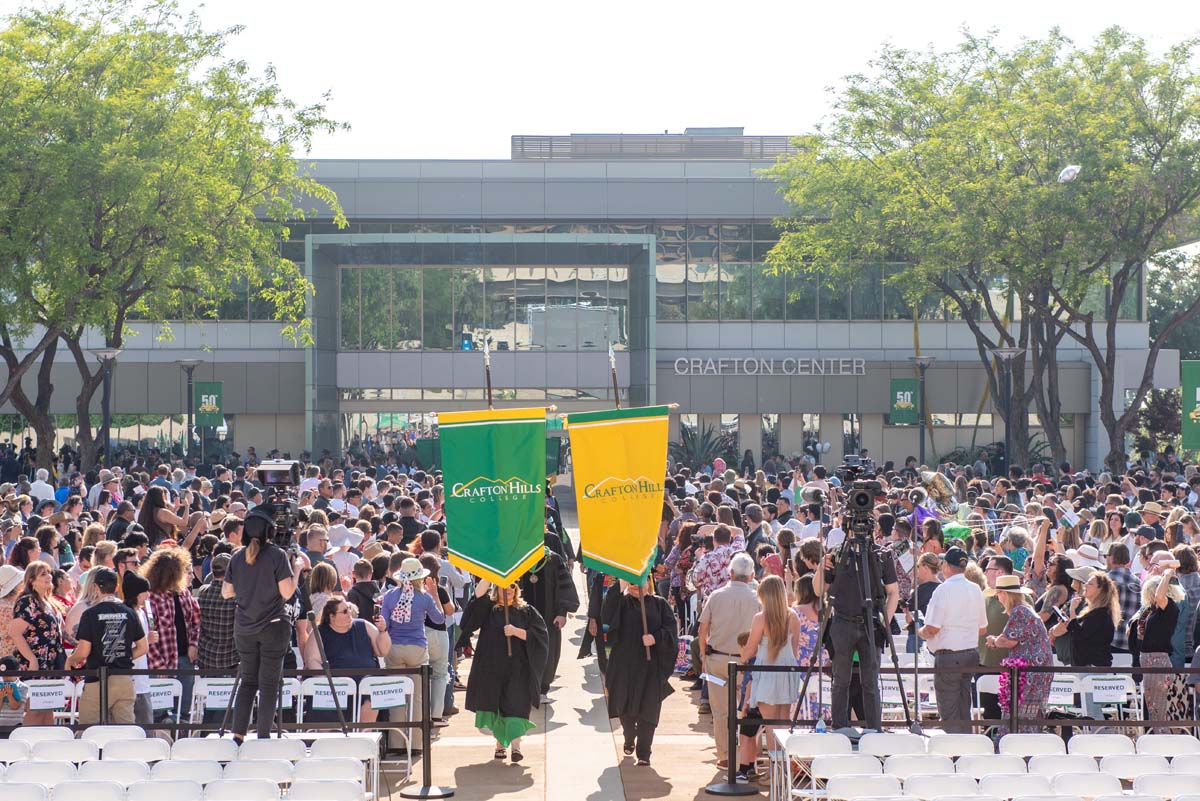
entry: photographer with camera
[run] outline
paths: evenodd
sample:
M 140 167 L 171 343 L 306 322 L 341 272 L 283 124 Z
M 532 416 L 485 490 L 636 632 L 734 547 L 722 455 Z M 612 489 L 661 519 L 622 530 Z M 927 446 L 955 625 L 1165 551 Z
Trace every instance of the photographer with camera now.
M 851 685 L 854 677 L 854 657 L 857 653 L 865 725 L 876 730 L 881 729 L 882 713 L 879 685 L 879 674 L 882 650 L 889 635 L 881 620 L 893 620 L 899 601 L 899 587 L 893 559 L 884 559 L 871 538 L 875 525 L 873 517 L 874 493 L 866 486 L 877 482 L 855 482 L 848 488 L 843 516 L 847 539 L 839 548 L 839 552 L 826 554 L 824 569 L 818 575 L 818 593 L 829 585 L 832 608 L 828 641 L 833 661 L 832 704 L 832 724 L 835 729 L 849 726 Z
M 255 508 L 245 518 L 243 536 L 246 546 L 235 553 L 230 561 L 220 597 L 237 599 L 234 620 L 234 642 L 240 662 L 239 689 L 234 703 L 233 736 L 240 743 L 247 733 L 256 691 L 258 695 L 257 737 L 269 738 L 280 687 L 284 657 L 290 646 L 291 622 L 285 610 L 285 604 L 296 592 L 296 565 L 286 550 L 277 544 L 276 524 L 264 509 Z

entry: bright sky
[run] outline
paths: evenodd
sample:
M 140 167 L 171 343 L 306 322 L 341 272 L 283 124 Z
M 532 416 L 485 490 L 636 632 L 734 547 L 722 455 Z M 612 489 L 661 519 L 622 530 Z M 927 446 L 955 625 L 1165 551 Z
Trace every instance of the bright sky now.
M 827 90 L 848 73 L 863 70 L 883 41 L 907 48 L 952 48 L 964 25 L 979 34 L 995 28 L 1008 40 L 1043 36 L 1055 24 L 1081 44 L 1114 23 L 1148 39 L 1157 50 L 1200 31 L 1187 25 L 1186 2 L 1173 8 L 1109 0 L 1006 0 L 1000 3 L 928 2 L 861 2 L 614 0 L 604 2 L 435 0 L 290 0 L 178 0 L 184 9 L 198 9 L 207 27 L 245 26 L 229 53 L 259 67 L 273 63 L 285 90 L 295 101 L 310 102 L 330 90 L 332 116 L 351 124 L 351 130 L 318 140 L 311 155 L 318 158 L 508 158 L 511 134 L 634 133 L 682 132 L 687 126 L 743 126 L 748 134 L 794 134 L 809 131 L 828 109 Z M 0 14 L 21 6 L 19 0 L 0 0 Z

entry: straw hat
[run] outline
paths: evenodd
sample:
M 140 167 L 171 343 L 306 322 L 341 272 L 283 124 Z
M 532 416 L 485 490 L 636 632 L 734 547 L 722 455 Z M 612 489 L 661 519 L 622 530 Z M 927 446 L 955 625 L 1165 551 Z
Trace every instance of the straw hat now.
M 1104 566 L 1099 549 L 1094 545 L 1089 543 L 1081 545 L 1078 549 L 1070 549 L 1065 554 L 1072 560 L 1073 564 L 1081 566 L 1087 566 L 1099 568 Z
M 410 557 L 403 560 L 401 567 L 399 570 L 392 574 L 392 578 L 399 583 L 409 582 L 422 579 L 430 575 L 430 571 L 422 566 L 420 562 L 417 558 Z
M 1090 565 L 1083 566 L 1069 569 L 1066 572 L 1071 578 L 1085 584 L 1094 574 L 1105 571 Z
M 1013 575 L 1008 575 L 1004 576 L 999 576 L 996 580 L 994 590 L 998 592 L 1017 593 L 1029 596 L 1033 596 L 1033 591 L 1029 588 L 1021 585 L 1021 580 L 1019 576 Z
M 6 564 L 0 566 L 0 598 L 5 597 L 17 587 L 24 579 L 24 570 L 15 566 Z

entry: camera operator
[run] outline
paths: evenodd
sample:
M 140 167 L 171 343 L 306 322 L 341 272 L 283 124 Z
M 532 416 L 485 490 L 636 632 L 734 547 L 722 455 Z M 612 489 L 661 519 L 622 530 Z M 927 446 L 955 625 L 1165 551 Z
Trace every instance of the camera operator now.
M 233 736 L 240 743 L 247 733 L 256 690 L 258 695 L 257 737 L 269 738 L 279 689 L 284 658 L 290 646 L 291 624 L 284 605 L 296 592 L 295 569 L 288 552 L 275 543 L 275 522 L 262 510 L 256 509 L 246 516 L 242 539 L 248 544 L 232 556 L 221 591 L 222 598 L 235 598 L 237 602 L 234 617 L 234 642 L 240 662 L 240 688 L 234 703 Z
M 863 704 L 863 722 L 872 729 L 880 730 L 882 715 L 879 685 L 881 652 L 889 635 L 881 620 L 892 621 L 899 603 L 899 590 L 894 560 L 882 558 L 880 551 L 869 541 L 875 521 L 870 520 L 872 505 L 868 502 L 862 510 L 846 512 L 847 541 L 840 548 L 866 548 L 869 573 L 866 583 L 872 594 L 875 621 L 867 621 L 865 615 L 864 581 L 861 575 L 862 561 L 856 553 L 838 563 L 837 554 L 828 553 L 817 590 L 829 582 L 833 608 L 829 628 L 829 642 L 833 663 L 832 700 L 832 724 L 835 729 L 848 726 L 854 666 L 853 657 L 857 652 Z M 865 533 L 858 533 L 853 518 L 855 514 L 865 515 L 870 523 Z M 853 506 L 855 492 L 848 492 L 847 506 Z M 873 626 L 874 648 L 867 628 Z

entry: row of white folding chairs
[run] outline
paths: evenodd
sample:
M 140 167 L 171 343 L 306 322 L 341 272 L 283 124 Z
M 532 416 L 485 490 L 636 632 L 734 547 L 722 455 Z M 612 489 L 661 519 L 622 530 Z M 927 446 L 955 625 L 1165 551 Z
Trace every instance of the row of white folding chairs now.
M 300 738 L 247 739 L 240 747 L 233 739 L 209 737 L 181 738 L 172 745 L 159 738 L 148 738 L 141 727 L 113 725 L 88 728 L 78 740 L 70 728 L 62 726 L 25 726 L 15 728 L 7 739 L 0 741 L 0 764 L 36 759 L 60 760 L 81 763 L 99 759 L 135 759 L 150 762 L 169 759 L 196 759 L 223 762 L 252 759 L 283 759 L 296 762 L 308 756 L 319 757 L 352 756 L 366 761 L 374 757 L 375 742 L 373 738 L 362 736 L 314 739 L 311 751 Z
M 85 683 L 63 677 L 51 679 L 30 679 L 19 682 L 25 688 L 25 697 L 30 697 L 31 693 L 44 696 L 56 695 L 62 698 L 64 704 L 55 711 L 55 717 L 65 723 L 74 724 L 78 721 L 79 701 L 84 691 Z M 154 711 L 169 710 L 178 718 L 181 711 L 183 688 L 182 682 L 177 679 L 153 677 L 150 681 L 150 695 Z
M 411 698 L 415 692 L 415 684 L 411 676 L 366 676 L 357 681 L 353 678 L 343 676 L 332 679 L 339 700 L 344 699 L 343 708 L 349 707 L 350 719 L 359 722 L 362 703 L 371 699 L 373 690 L 382 686 L 400 683 L 404 688 L 405 699 Z M 310 706 L 303 703 L 305 699 L 315 700 L 322 699 L 329 711 L 336 709 L 328 698 L 330 692 L 328 679 L 324 677 L 310 677 L 302 680 L 291 678 L 282 678 L 279 703 L 284 710 L 295 714 L 298 723 L 303 723 L 305 714 L 325 707 Z M 198 678 L 193 691 L 192 722 L 199 722 L 205 712 L 226 710 L 235 680 L 231 678 Z M 413 704 L 405 703 L 410 715 Z
M 75 780 L 58 783 L 51 788 L 41 783 L 5 783 L 1 786 L 6 801 L 160 801 L 165 797 L 175 801 L 279 801 L 281 794 L 278 786 L 266 779 L 217 780 L 204 787 L 192 781 L 142 781 L 127 786 L 108 781 Z M 305 780 L 293 782 L 287 793 L 286 801 L 364 801 L 362 788 L 353 782 L 336 780 Z
M 1085 799 L 1078 795 L 1037 795 L 1015 796 L 1010 799 L 1004 796 L 980 795 L 943 795 L 934 797 L 929 801 L 1164 801 L 1159 796 L 1130 794 L 1100 796 L 1093 799 Z M 887 796 L 861 796 L 854 801 L 912 801 L 912 797 L 904 795 L 891 795 Z M 1200 795 L 1178 796 L 1174 801 L 1200 801 Z
M 1200 755 L 1185 754 L 1174 757 L 1170 764 L 1165 757 L 1154 754 L 1115 754 L 1097 759 L 1085 754 L 1050 754 L 1036 755 L 1028 759 L 1014 754 L 974 754 L 961 756 L 955 761 L 944 755 L 892 755 L 881 762 L 875 755 L 860 754 L 819 755 L 813 759 L 811 771 L 817 776 L 819 770 L 827 771 L 824 776 L 833 775 L 829 770 L 845 774 L 886 774 L 904 778 L 917 775 L 959 773 L 978 779 L 985 775 L 996 773 L 1026 773 L 1047 776 L 1069 773 L 1106 773 L 1131 781 L 1140 776 L 1170 774 L 1200 777 Z
M 1200 739 L 1187 734 L 1144 734 L 1135 741 L 1122 734 L 1076 734 L 1070 740 L 1069 748 L 1056 733 L 1014 733 L 1001 737 L 998 753 L 1028 757 L 1057 754 L 1078 754 L 1096 757 L 1115 755 L 1156 755 L 1165 757 L 1200 755 Z M 928 754 L 952 757 L 995 754 L 997 750 L 991 739 L 982 734 L 940 734 L 927 737 L 904 732 L 867 733 L 859 740 L 857 752 L 882 757 L 905 754 Z M 841 734 L 804 732 L 787 737 L 785 748 L 795 758 L 808 758 L 824 754 L 850 753 L 854 750 L 850 740 Z
M 365 776 L 363 763 L 353 758 L 310 758 L 294 763 L 284 760 L 269 759 L 228 762 L 224 766 L 214 761 L 162 761 L 150 766 L 143 762 L 130 760 L 86 762 L 78 766 L 66 761 L 33 761 L 19 762 L 0 770 L 0 774 L 6 782 L 39 783 L 52 787 L 62 782 L 74 780 L 110 781 L 125 785 L 152 780 L 189 780 L 204 784 L 223 779 L 267 779 L 279 784 L 289 784 L 297 780 L 337 779 L 353 781 L 362 786 Z

